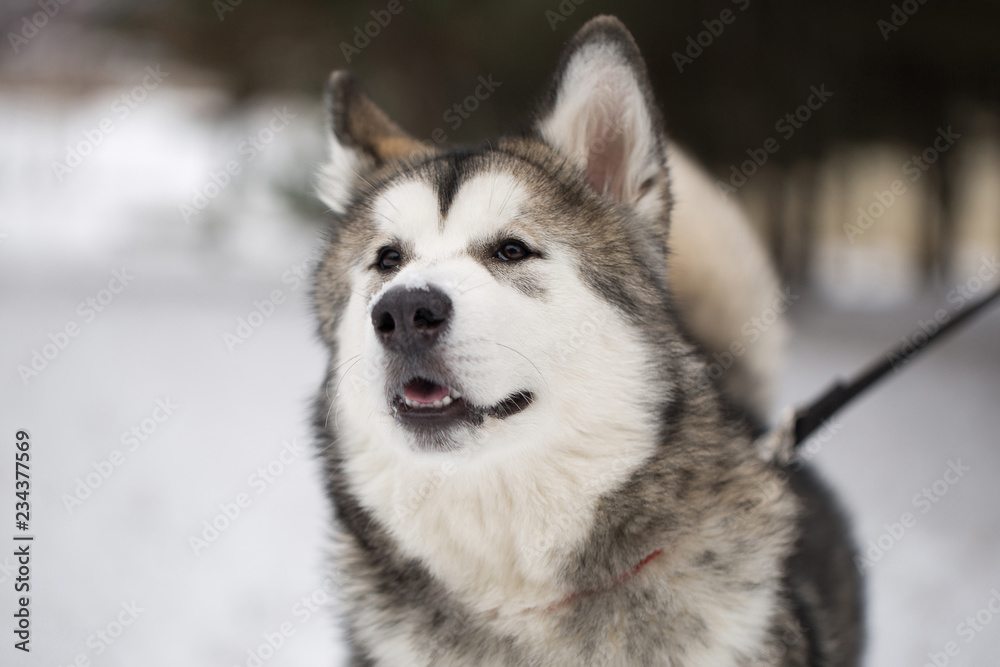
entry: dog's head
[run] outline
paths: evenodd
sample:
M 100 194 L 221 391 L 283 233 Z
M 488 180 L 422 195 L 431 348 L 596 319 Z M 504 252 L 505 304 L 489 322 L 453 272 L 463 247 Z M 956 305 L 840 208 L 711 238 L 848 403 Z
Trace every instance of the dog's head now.
M 505 448 L 534 442 L 552 427 L 579 433 L 607 424 L 648 415 L 664 394 L 661 344 L 669 324 L 666 276 L 666 237 L 669 196 L 664 139 L 642 59 L 630 34 L 615 18 L 601 17 L 588 23 L 568 45 L 529 133 L 467 150 L 442 150 L 408 136 L 371 101 L 348 72 L 334 72 L 328 86 L 330 160 L 321 173 L 320 197 L 338 216 L 317 275 L 316 300 L 323 337 L 335 352 L 328 391 L 332 399 L 331 422 L 416 452 L 448 451 L 476 445 L 487 452 L 502 433 Z

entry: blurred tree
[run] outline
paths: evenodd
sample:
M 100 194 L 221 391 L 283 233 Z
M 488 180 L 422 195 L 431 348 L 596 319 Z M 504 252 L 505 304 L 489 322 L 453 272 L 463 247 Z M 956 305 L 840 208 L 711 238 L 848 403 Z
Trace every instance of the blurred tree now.
M 372 0 L 361 3 L 335 3 L 307 0 L 264 3 L 241 0 L 121 0 L 88 8 L 85 20 L 158 46 L 199 67 L 221 75 L 236 102 L 261 93 L 296 91 L 318 96 L 330 70 L 348 67 L 358 74 L 376 100 L 413 134 L 426 139 L 437 129 L 451 141 L 477 142 L 512 128 L 526 116 L 554 66 L 561 47 L 586 20 L 600 13 L 617 14 L 633 32 L 645 56 L 672 135 L 726 178 L 770 137 L 779 140 L 780 150 L 768 156 L 771 178 L 758 178 L 755 187 L 769 186 L 768 232 L 772 248 L 790 279 L 803 277 L 816 229 L 807 203 L 815 198 L 815 163 L 838 144 L 878 141 L 923 148 L 940 127 L 960 122 L 974 111 L 1000 112 L 1000 44 L 994 35 L 1000 23 L 1000 3 L 968 0 L 947 3 L 937 0 L 802 2 L 798 0 L 694 0 L 682 3 L 569 0 L 460 2 L 456 0 Z M 953 156 L 945 154 L 932 180 L 944 207 L 944 215 L 926 220 L 922 264 L 932 272 L 941 268 L 951 243 L 949 181 L 941 177 Z M 482 75 L 496 81 L 495 91 L 473 111 L 454 108 L 473 94 Z M 795 116 L 817 88 L 833 94 L 803 122 Z M 791 185 L 796 205 L 786 204 Z

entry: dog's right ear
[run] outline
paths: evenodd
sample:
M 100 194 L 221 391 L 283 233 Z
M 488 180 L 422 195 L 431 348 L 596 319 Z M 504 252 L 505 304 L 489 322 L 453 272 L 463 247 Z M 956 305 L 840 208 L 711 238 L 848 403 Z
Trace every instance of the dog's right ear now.
M 619 20 L 611 16 L 598 16 L 584 25 L 566 47 L 535 125 L 541 138 L 584 171 L 587 182 L 594 191 L 619 203 L 631 206 L 646 218 L 656 219 L 664 215 L 668 207 L 668 198 L 665 142 L 659 110 L 654 99 L 645 64 L 633 37 Z
M 348 70 L 338 70 L 331 74 L 325 92 L 329 149 L 328 162 L 319 170 L 318 197 L 336 213 L 343 213 L 348 206 L 357 181 L 370 171 L 390 161 L 412 157 L 432 152 L 429 146 L 411 137 L 400 128 L 370 99 L 354 76 Z

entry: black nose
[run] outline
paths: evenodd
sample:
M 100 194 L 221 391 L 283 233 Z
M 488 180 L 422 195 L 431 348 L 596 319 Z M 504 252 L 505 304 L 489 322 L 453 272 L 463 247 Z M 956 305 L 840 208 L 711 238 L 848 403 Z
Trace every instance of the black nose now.
M 405 354 L 421 352 L 431 347 L 446 328 L 452 311 L 452 304 L 449 296 L 434 288 L 421 289 L 398 287 L 394 287 L 386 292 L 374 307 L 371 315 L 373 326 L 382 343 L 388 348 Z

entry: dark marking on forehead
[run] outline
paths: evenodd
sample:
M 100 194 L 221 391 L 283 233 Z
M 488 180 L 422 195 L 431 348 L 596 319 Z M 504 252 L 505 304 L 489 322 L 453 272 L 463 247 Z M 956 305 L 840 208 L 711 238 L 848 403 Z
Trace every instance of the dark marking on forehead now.
M 468 150 L 453 152 L 435 159 L 437 166 L 435 183 L 438 196 L 440 214 L 443 220 L 447 215 L 459 187 L 475 170 L 473 164 L 474 159 L 480 156 L 482 152 Z

